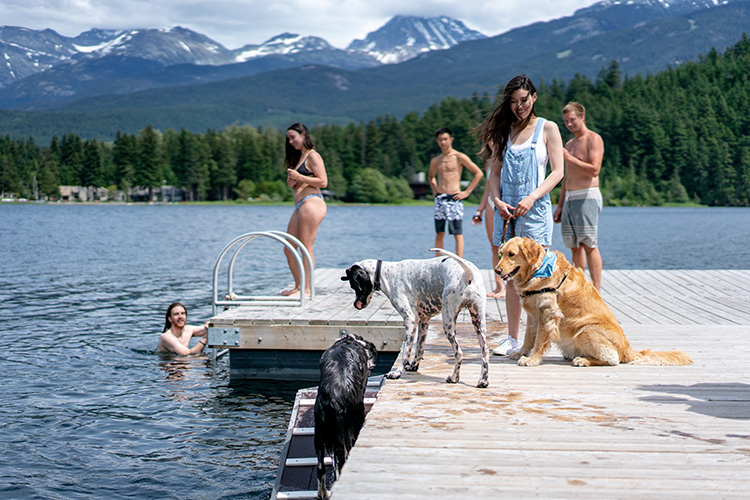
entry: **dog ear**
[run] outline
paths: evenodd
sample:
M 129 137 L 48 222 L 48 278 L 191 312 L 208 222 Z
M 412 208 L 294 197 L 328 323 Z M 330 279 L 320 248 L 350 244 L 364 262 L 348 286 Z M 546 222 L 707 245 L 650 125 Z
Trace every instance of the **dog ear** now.
M 521 243 L 521 251 L 526 259 L 528 264 L 532 267 L 540 265 L 540 263 L 545 251 L 544 247 L 537 242 L 529 238 L 524 238 Z
M 341 277 L 341 281 L 351 281 L 352 275 L 352 270 L 354 266 L 351 267 L 345 270 L 346 275 Z

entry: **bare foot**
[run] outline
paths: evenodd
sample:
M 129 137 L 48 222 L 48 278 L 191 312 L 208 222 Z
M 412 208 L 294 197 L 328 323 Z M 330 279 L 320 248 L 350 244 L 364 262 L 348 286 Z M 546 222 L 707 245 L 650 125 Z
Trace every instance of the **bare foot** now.
M 487 294 L 487 297 L 496 298 L 504 298 L 505 296 L 505 290 L 504 288 L 502 289 L 497 289 Z
M 295 288 L 295 289 L 288 294 L 284 294 L 282 291 L 282 294 L 291 298 L 299 298 L 300 296 L 300 290 Z M 305 295 L 306 297 L 310 297 L 310 292 L 306 291 Z
M 286 296 L 299 296 L 299 288 L 297 287 L 291 287 L 293 288 L 288 288 L 281 291 L 279 295 Z

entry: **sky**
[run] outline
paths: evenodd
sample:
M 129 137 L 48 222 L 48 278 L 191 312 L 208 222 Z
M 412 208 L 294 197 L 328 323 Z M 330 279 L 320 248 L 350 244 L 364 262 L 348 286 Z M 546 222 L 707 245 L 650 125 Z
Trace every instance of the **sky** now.
M 598 0 L 292 0 L 7 0 L 0 0 L 0 24 L 8 26 L 17 26 L 39 30 L 50 28 L 65 36 L 72 37 L 93 28 L 112 29 L 166 28 L 181 26 L 205 35 L 230 49 L 236 49 L 248 44 L 259 44 L 276 35 L 286 32 L 321 37 L 337 48 L 346 48 L 352 40 L 365 38 L 369 32 L 377 30 L 395 15 L 412 15 L 425 17 L 446 16 L 461 20 L 468 27 L 490 36 L 501 34 L 513 28 L 570 15 L 577 9 L 591 5 Z

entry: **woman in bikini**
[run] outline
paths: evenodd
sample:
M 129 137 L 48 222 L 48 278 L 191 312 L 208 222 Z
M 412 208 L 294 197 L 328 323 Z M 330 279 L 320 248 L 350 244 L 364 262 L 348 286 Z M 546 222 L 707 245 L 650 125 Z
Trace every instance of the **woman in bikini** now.
M 285 165 L 287 169 L 287 183 L 294 191 L 295 207 L 289 222 L 286 232 L 296 237 L 304 244 L 311 256 L 314 264 L 314 257 L 313 248 L 319 226 L 326 214 L 327 208 L 321 190 L 327 187 L 327 176 L 323 159 L 315 149 L 306 126 L 301 123 L 295 123 L 286 130 L 286 152 Z M 294 286 L 281 292 L 284 296 L 297 296 L 300 292 L 300 275 L 296 261 L 290 252 L 285 249 L 286 257 L 294 279 Z M 310 271 L 305 261 L 305 275 L 309 276 Z M 305 293 L 310 294 L 308 278 Z

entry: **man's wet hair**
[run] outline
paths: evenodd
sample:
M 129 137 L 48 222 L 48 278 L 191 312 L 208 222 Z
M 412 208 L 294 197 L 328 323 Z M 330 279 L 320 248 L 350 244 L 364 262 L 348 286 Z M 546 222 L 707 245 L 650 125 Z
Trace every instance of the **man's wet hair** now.
M 453 135 L 452 130 L 447 127 L 441 127 L 436 130 L 435 135 L 436 138 L 440 136 L 441 134 L 446 133 L 450 136 L 452 137 Z

